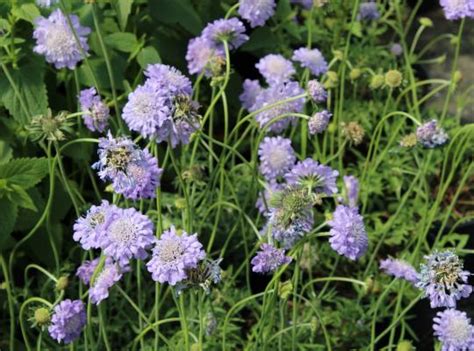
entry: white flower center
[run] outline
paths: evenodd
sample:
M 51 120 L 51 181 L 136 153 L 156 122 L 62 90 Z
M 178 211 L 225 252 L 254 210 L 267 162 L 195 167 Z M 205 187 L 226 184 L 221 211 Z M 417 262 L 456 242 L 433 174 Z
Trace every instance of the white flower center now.
M 68 55 L 76 49 L 76 44 L 75 39 L 67 28 L 56 27 L 54 30 L 49 31 L 46 37 L 46 45 L 49 50 L 59 55 Z
M 465 318 L 456 317 L 450 320 L 450 322 L 447 326 L 447 334 L 451 340 L 459 343 L 468 340 L 470 336 L 470 327 Z
M 130 222 L 129 218 L 120 218 L 112 223 L 109 229 L 109 233 L 110 237 L 114 242 L 126 244 L 134 242 L 137 238 L 138 235 L 137 230 L 138 229 L 134 223 Z
M 271 149 L 268 155 L 268 161 L 272 168 L 279 170 L 286 167 L 287 166 L 288 154 L 286 149 L 281 147 L 276 147 L 272 149 Z
M 127 175 L 132 178 L 133 178 L 133 182 L 136 184 L 143 185 L 147 183 L 148 181 L 148 173 L 146 169 L 142 166 L 135 163 L 132 163 L 128 165 L 127 170 Z
M 184 251 L 184 249 L 182 246 L 180 241 L 176 240 L 167 240 L 163 242 L 162 242 L 160 246 L 160 249 L 158 255 L 161 261 L 166 262 L 164 263 L 169 263 L 174 261 L 183 255 Z

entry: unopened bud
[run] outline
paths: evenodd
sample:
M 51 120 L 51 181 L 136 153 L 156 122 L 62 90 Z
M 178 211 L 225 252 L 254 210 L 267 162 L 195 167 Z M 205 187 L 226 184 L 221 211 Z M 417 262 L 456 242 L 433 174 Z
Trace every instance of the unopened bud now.
M 384 76 L 380 74 L 377 74 L 372 77 L 369 87 L 374 90 L 379 88 L 383 85 L 385 81 L 385 77 Z
M 414 348 L 411 342 L 407 340 L 403 340 L 399 342 L 397 346 L 396 351 L 410 351 L 414 350 Z
M 56 289 L 60 291 L 65 290 L 67 288 L 69 281 L 67 276 L 63 276 L 59 278 L 56 284 Z
M 356 68 L 355 68 L 351 70 L 349 76 L 351 80 L 356 80 L 361 76 L 362 72 L 360 69 Z
M 421 17 L 419 20 L 420 24 L 426 27 L 432 27 L 433 25 L 433 24 L 432 20 L 426 17 Z
M 393 88 L 399 87 L 402 82 L 403 77 L 400 71 L 396 70 L 389 70 L 385 75 L 385 83 L 388 87 Z
M 48 309 L 44 307 L 39 307 L 41 308 L 37 308 L 34 312 L 34 321 L 40 326 L 42 326 L 48 324 L 50 320 L 50 314 Z

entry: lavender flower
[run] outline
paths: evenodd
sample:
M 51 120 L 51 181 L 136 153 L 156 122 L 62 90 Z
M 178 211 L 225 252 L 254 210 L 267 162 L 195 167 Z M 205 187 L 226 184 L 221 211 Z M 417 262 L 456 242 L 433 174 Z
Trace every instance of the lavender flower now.
M 418 281 L 418 274 L 411 264 L 405 261 L 398 259 L 388 258 L 380 261 L 380 268 L 385 271 L 386 274 L 393 276 L 397 278 L 403 279 L 411 283 L 416 284 Z
M 390 48 L 390 52 L 395 56 L 400 56 L 403 52 L 403 47 L 398 43 L 393 43 Z
M 424 147 L 431 148 L 445 144 L 448 139 L 447 133 L 440 127 L 438 125 L 436 120 L 432 120 L 425 123 L 417 128 L 416 133 L 417 140 L 421 143 Z
M 88 88 L 90 89 L 85 89 L 80 92 L 79 99 L 81 110 L 87 113 L 82 116 L 84 120 L 85 125 L 89 130 L 94 131 L 103 132 L 107 126 L 107 123 L 110 116 L 108 106 L 102 101 L 95 88 Z
M 331 226 L 330 233 L 331 237 L 329 240 L 332 248 L 341 255 L 345 256 L 351 260 L 355 260 L 359 258 L 367 251 L 368 245 L 368 238 L 363 221 L 363 217 L 358 213 L 358 209 L 354 207 L 349 207 L 339 204 L 333 214 L 333 219 L 327 223 Z
M 290 0 L 290 2 L 295 4 L 299 4 L 305 8 L 306 9 L 310 9 L 313 5 L 313 0 Z
M 251 27 L 263 26 L 268 19 L 274 15 L 275 9 L 275 0 L 257 0 L 259 1 L 251 0 L 239 0 L 239 8 L 238 12 L 240 16 L 249 22 Z
M 153 229 L 153 224 L 149 218 L 133 208 L 124 209 L 118 208 L 113 214 L 107 229 L 107 234 L 103 241 L 102 246 L 105 254 L 119 263 L 122 267 L 127 265 L 130 259 L 134 258 L 139 259 L 144 259 L 148 256 L 146 250 L 149 249 L 156 240 Z
M 328 195 L 336 194 L 338 190 L 336 184 L 336 180 L 339 174 L 339 172 L 327 166 L 320 164 L 316 161 L 310 158 L 298 162 L 284 177 L 289 185 L 294 185 L 309 186 L 314 191 L 318 193 L 324 193 Z
M 444 10 L 445 16 L 448 20 L 455 20 L 465 18 L 467 17 L 474 18 L 474 0 L 440 0 L 440 4 Z
M 326 101 L 327 97 L 327 92 L 322 84 L 316 80 L 310 80 L 307 85 L 307 90 L 310 97 L 313 101 L 317 103 Z
M 258 81 L 256 80 L 245 79 L 244 83 L 243 84 L 243 92 L 239 97 L 240 100 L 244 108 L 248 110 L 251 110 L 253 105 L 255 104 L 257 96 L 263 90 Z
M 471 323 L 471 319 L 467 317 L 466 313 L 453 309 L 448 309 L 437 313 L 436 317 L 433 320 L 434 335 L 438 337 L 442 345 L 441 351 L 466 351 L 474 349 L 474 327 Z
M 269 244 L 264 243 L 261 245 L 261 249 L 251 261 L 252 267 L 252 272 L 263 273 L 270 273 L 274 272 L 277 268 L 284 264 L 291 262 L 291 257 L 285 255 L 285 249 L 278 249 L 273 246 Z
M 264 192 L 260 192 L 259 196 L 256 202 L 256 207 L 261 214 L 265 214 L 268 211 L 269 207 L 269 203 L 270 199 L 274 193 L 283 190 L 284 186 L 285 185 L 277 183 L 273 181 L 266 184 Z
M 99 206 L 92 206 L 88 211 L 85 217 L 81 217 L 77 219 L 73 227 L 73 239 L 81 244 L 82 248 L 86 250 L 93 248 L 99 248 L 103 239 L 106 234 L 107 227 L 110 221 L 111 215 L 117 208 L 116 206 L 109 204 L 107 200 L 103 200 Z
M 429 297 L 432 308 L 441 307 L 456 307 L 456 301 L 462 298 L 466 298 L 472 293 L 472 286 L 467 283 L 470 272 L 463 270 L 463 263 L 455 253 L 449 250 L 441 252 L 435 251 L 431 255 L 425 256 L 425 262 L 420 266 L 419 280 L 416 286 L 424 291 L 426 297 Z
M 48 8 L 57 3 L 58 3 L 59 0 L 36 0 L 36 3 L 39 7 Z
M 369 1 L 371 2 L 365 2 L 360 4 L 358 17 L 358 20 L 366 20 L 364 21 L 376 20 L 380 18 L 380 14 L 378 10 L 377 5 L 375 2 Z
M 359 193 L 359 183 L 358 179 L 354 176 L 350 175 L 352 176 L 344 176 L 343 179 L 346 191 L 346 195 L 348 200 L 348 203 L 350 207 L 356 207 L 357 205 Z
M 84 303 L 80 300 L 74 300 L 66 299 L 54 307 L 54 312 L 51 318 L 51 324 L 48 329 L 48 331 L 51 337 L 59 342 L 63 342 L 67 345 L 79 337 L 86 323 L 86 313 Z
M 243 24 L 239 19 L 235 18 L 231 18 L 229 19 L 219 19 L 207 25 L 202 32 L 202 36 L 211 42 L 215 48 L 220 50 L 224 50 L 224 46 L 222 42 L 227 41 L 230 49 L 236 49 L 246 42 L 249 38 L 245 33 L 245 28 Z
M 137 147 L 132 140 L 126 137 L 113 138 L 109 131 L 107 138 L 99 138 L 99 161 L 92 165 L 92 167 L 98 169 L 99 177 L 103 180 L 112 180 L 114 191 L 130 199 L 147 198 L 151 198 L 155 197 L 155 188 L 160 185 L 160 178 L 163 171 L 158 165 L 157 159 L 151 155 L 147 149 L 142 150 Z
M 318 76 L 327 72 L 328 70 L 328 66 L 327 62 L 320 51 L 317 49 L 310 49 L 303 47 L 294 51 L 292 59 L 300 63 L 302 67 L 308 68 L 314 75 Z
M 188 63 L 188 69 L 190 74 L 199 74 L 203 73 L 207 77 L 212 76 L 212 66 L 214 62 L 219 61 L 225 61 L 225 54 L 223 51 L 212 46 L 212 42 L 201 36 L 190 40 L 187 48 L 186 59 Z
M 163 233 L 153 249 L 153 254 L 152 258 L 147 264 L 147 269 L 152 275 L 152 279 L 161 283 L 167 283 L 173 286 L 187 278 L 187 270 L 196 268 L 199 262 L 205 258 L 206 254 L 202 248 L 202 244 L 197 240 L 197 234 L 189 235 L 185 232 L 178 236 L 174 227 L 172 227 Z
M 260 162 L 260 171 L 266 179 L 270 181 L 275 179 L 280 176 L 283 176 L 294 164 L 296 160 L 296 156 L 291 144 L 291 140 L 279 136 L 275 137 L 265 137 L 261 143 L 258 151 Z
M 256 66 L 256 67 L 269 85 L 283 83 L 289 81 L 296 72 L 291 61 L 285 59 L 282 55 L 276 54 L 269 54 L 260 59 Z
M 309 133 L 312 135 L 318 134 L 324 132 L 326 129 L 332 116 L 332 113 L 326 110 L 322 110 L 324 111 L 317 112 L 309 119 L 308 124 Z
M 273 85 L 261 91 L 257 96 L 255 102 L 250 111 L 251 112 L 276 104 L 280 101 L 304 94 L 304 90 L 300 87 L 298 83 L 290 81 L 286 83 Z M 300 113 L 304 107 L 305 101 L 304 97 L 303 97 L 280 104 L 257 113 L 255 117 L 260 126 L 263 127 L 276 118 L 284 114 Z M 279 133 L 286 129 L 294 117 L 289 116 L 272 123 L 268 127 L 268 131 L 276 133 Z
M 99 258 L 97 258 L 93 260 L 87 260 L 83 262 L 76 272 L 76 276 L 80 278 L 80 279 L 83 283 L 84 284 L 88 285 L 93 275 L 93 274 L 99 263 Z
M 109 289 L 122 278 L 122 274 L 118 265 L 113 263 L 109 261 L 110 262 L 106 262 L 102 270 L 98 274 L 94 281 L 89 290 L 89 295 L 92 303 L 97 305 L 109 296 Z
M 54 64 L 57 69 L 66 67 L 70 69 L 74 69 L 78 63 L 84 58 L 82 51 L 86 53 L 89 48 L 87 41 L 87 36 L 90 32 L 90 28 L 84 27 L 80 25 L 78 16 L 73 15 L 69 15 L 71 22 L 80 44 L 79 46 L 69 26 L 65 15 L 57 8 L 48 18 L 38 17 L 35 21 L 35 29 L 32 36 L 36 39 L 36 44 L 33 50 L 37 53 L 45 56 L 47 62 Z

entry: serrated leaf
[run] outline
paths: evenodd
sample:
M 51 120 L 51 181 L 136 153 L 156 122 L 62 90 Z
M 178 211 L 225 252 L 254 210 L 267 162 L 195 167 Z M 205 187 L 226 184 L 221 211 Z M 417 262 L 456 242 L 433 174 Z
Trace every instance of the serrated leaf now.
M 24 4 L 20 6 L 22 7 L 14 7 L 12 10 L 12 14 L 17 17 L 34 24 L 34 20 L 41 15 L 41 14 L 38 8 L 35 4 L 29 4 Z
M 194 8 L 190 0 L 149 0 L 150 15 L 154 18 L 163 23 L 172 24 L 179 24 L 191 33 L 195 35 L 199 34 L 203 26 L 201 19 Z
M 127 32 L 116 32 L 118 33 L 113 33 L 109 35 L 104 38 L 105 43 L 110 47 L 119 51 L 126 52 L 133 52 L 138 44 L 138 40 L 134 34 Z
M 137 61 L 144 70 L 149 64 L 160 63 L 161 63 L 161 59 L 160 56 L 155 48 L 151 46 L 147 46 L 141 50 L 137 56 Z
M 10 237 L 10 235 L 13 230 L 16 221 L 17 215 L 17 206 L 6 199 L 0 199 L 0 251 L 2 251 L 4 244 Z
M 25 189 L 32 187 L 41 181 L 48 173 L 48 163 L 46 158 L 20 158 L 9 161 L 9 163 L 0 165 L 0 179 L 4 179 L 8 181 L 8 183 L 17 185 Z
M 2 164 L 6 163 L 11 159 L 12 155 L 12 150 L 10 146 L 5 141 L 1 140 L 0 141 L 0 164 Z
M 31 210 L 36 212 L 37 208 L 34 203 L 32 199 L 25 190 L 21 187 L 17 185 L 12 185 L 11 187 L 13 191 L 9 192 L 8 195 L 9 200 L 13 203 L 19 207 Z

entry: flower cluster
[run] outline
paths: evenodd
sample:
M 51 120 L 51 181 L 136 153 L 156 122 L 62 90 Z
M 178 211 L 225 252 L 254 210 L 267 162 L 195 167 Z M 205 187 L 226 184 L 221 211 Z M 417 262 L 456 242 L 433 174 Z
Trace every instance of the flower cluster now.
M 403 279 L 415 285 L 418 281 L 418 274 L 414 267 L 404 260 L 388 258 L 380 261 L 380 268 L 388 274 L 397 278 Z
M 259 273 L 270 273 L 274 272 L 277 268 L 284 264 L 290 263 L 292 259 L 288 256 L 285 256 L 285 251 L 282 249 L 278 249 L 273 246 L 269 244 L 264 243 L 261 245 L 261 249 L 257 254 L 251 261 L 252 266 L 252 271 Z
M 416 132 L 416 136 L 419 143 L 423 146 L 427 148 L 434 148 L 441 145 L 445 144 L 448 139 L 448 135 L 442 128 L 438 126 L 437 120 L 432 120 L 425 123 L 417 128 Z
M 474 18 L 474 0 L 440 0 L 440 4 L 444 10 L 445 16 L 448 20 L 455 20 L 465 18 Z
M 87 318 L 84 303 L 80 300 L 73 300 L 67 299 L 64 300 L 54 307 L 53 314 L 51 318 L 51 323 L 48 329 L 48 331 L 51 337 L 59 342 L 64 342 L 65 344 L 69 344 L 79 337 L 82 330 L 86 324 Z
M 106 129 L 110 115 L 109 113 L 109 109 L 106 103 L 102 101 L 95 88 L 90 88 L 81 91 L 78 98 L 81 108 L 81 110 L 86 113 L 82 116 L 86 126 L 89 130 L 94 131 L 102 132 Z
M 328 70 L 328 66 L 327 62 L 320 51 L 317 49 L 310 49 L 303 47 L 294 51 L 292 58 L 295 61 L 300 63 L 302 67 L 309 69 L 314 76 L 318 76 L 327 72 Z
M 276 7 L 275 0 L 261 0 L 257 1 L 253 0 L 239 0 L 239 8 L 238 12 L 241 17 L 248 21 L 251 27 L 263 26 L 268 19 L 273 16 Z

